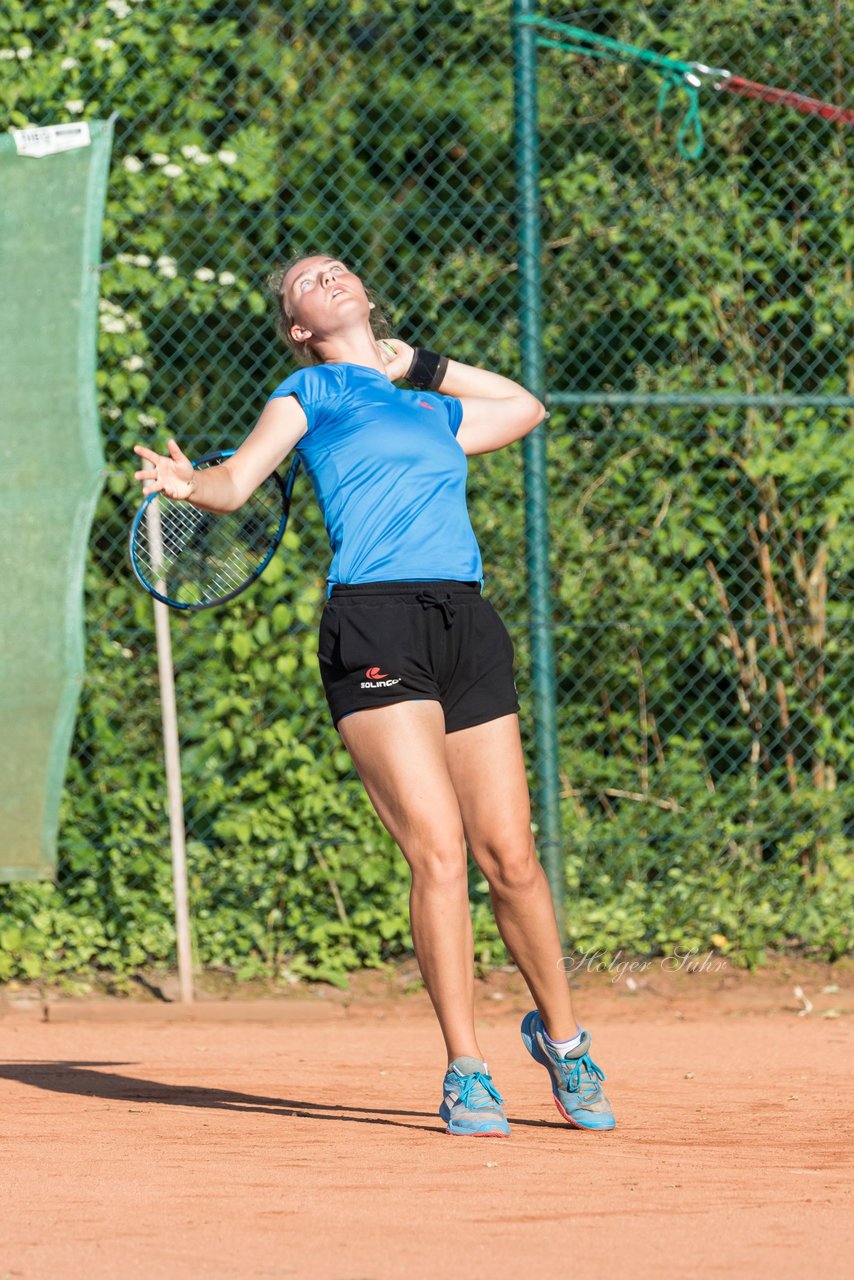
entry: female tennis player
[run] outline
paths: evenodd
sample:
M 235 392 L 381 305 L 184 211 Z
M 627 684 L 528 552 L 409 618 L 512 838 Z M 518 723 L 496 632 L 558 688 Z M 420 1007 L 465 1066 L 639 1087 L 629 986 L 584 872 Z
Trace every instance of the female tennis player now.
M 281 332 L 305 366 L 277 386 L 246 442 L 222 466 L 197 473 L 173 440 L 167 457 L 136 445 L 148 468 L 135 473 L 146 494 L 158 491 L 216 513 L 234 510 L 296 448 L 318 496 L 332 548 L 328 598 L 320 624 L 318 659 L 331 714 L 378 815 L 398 844 L 411 869 L 411 929 L 416 956 L 446 1044 L 448 1064 L 439 1114 L 453 1135 L 507 1135 L 510 1126 L 479 1045 L 474 1024 L 473 939 L 467 885 L 466 844 L 488 883 L 497 926 L 537 1005 L 522 1021 L 522 1038 L 530 1055 L 548 1071 L 554 1101 L 566 1122 L 581 1129 L 611 1129 L 615 1120 L 602 1089 L 603 1073 L 589 1056 L 590 1036 L 576 1025 L 548 883 L 535 853 L 514 683 L 512 642 L 498 615 L 481 593 L 482 562 L 466 508 L 467 456 L 500 449 L 532 431 L 546 414 L 543 405 L 521 386 L 501 375 L 386 338 L 382 316 L 360 278 L 339 259 L 317 255 L 301 258 L 275 276 Z M 395 387 L 404 378 L 415 390 Z

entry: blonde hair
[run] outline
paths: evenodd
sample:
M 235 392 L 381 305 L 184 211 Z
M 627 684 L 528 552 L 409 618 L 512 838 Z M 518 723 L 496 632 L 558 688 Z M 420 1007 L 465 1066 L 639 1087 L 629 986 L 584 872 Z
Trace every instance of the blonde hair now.
M 296 265 L 311 257 L 332 255 L 309 252 L 295 255 L 275 268 L 267 278 L 266 287 L 275 304 L 277 332 L 285 344 L 302 365 L 318 365 L 324 362 L 308 341 L 297 342 L 290 332 L 294 319 L 283 291 L 283 287 L 286 276 Z M 383 310 L 380 298 L 370 289 L 366 287 L 365 291 L 368 298 L 374 305 L 370 313 L 370 325 L 375 338 L 380 339 L 392 337 L 392 330 Z

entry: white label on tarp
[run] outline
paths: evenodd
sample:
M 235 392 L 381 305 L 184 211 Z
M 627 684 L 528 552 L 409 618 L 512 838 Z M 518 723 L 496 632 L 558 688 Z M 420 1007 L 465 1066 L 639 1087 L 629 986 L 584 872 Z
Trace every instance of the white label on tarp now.
M 51 126 L 10 130 L 19 155 L 39 158 L 56 153 L 89 146 L 91 142 L 89 126 L 85 121 Z

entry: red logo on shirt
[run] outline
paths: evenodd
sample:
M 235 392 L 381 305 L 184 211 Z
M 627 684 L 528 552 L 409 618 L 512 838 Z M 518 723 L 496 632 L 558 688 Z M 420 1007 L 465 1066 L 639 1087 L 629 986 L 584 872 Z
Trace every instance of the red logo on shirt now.
M 434 407 L 428 403 L 424 401 L 418 401 L 419 405 L 431 411 L 435 411 Z
M 387 679 L 386 673 L 382 673 L 378 667 L 372 667 L 367 669 L 365 673 L 368 679 L 373 680 Z

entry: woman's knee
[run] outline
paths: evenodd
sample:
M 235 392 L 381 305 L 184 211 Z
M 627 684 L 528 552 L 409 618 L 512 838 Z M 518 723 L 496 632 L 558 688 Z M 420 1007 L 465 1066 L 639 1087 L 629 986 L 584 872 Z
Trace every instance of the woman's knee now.
M 492 890 L 501 895 L 506 895 L 529 891 L 537 885 L 543 873 L 531 840 L 514 844 L 488 844 L 473 852 L 476 860 Z
M 466 850 L 464 841 L 461 836 L 458 841 L 420 843 L 403 850 L 412 874 L 413 883 L 419 886 L 446 890 L 467 882 Z

